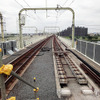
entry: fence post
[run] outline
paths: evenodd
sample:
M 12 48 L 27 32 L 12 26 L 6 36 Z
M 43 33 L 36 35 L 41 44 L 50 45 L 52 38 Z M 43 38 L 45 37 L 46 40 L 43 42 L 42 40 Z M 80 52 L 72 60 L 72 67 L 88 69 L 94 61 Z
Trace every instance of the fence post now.
M 93 60 L 95 60 L 95 45 L 97 44 L 94 44 L 93 53 Z
M 82 41 L 80 39 L 80 53 L 82 48 L 81 47 L 81 43 Z
M 86 56 L 87 54 L 87 42 L 85 40 L 86 44 L 85 53 Z

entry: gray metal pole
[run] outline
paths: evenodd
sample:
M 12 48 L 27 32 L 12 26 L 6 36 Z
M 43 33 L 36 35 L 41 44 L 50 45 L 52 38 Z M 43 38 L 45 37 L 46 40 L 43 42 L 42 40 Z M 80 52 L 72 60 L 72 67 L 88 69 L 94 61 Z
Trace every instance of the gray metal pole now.
M 3 17 L 1 13 L 0 13 L 1 25 L 1 31 L 2 37 L 2 41 L 4 41 L 4 37 L 3 26 Z
M 21 14 L 19 12 L 19 34 L 20 32 L 19 36 L 20 46 L 20 48 L 23 48 L 23 44 L 22 35 L 22 31 L 21 18 Z
M 5 86 L 5 82 L 4 75 L 2 74 L 0 74 L 0 84 L 1 92 L 1 96 L 2 100 L 6 100 L 6 95 Z M 0 68 L 3 64 L 2 63 L 2 53 L 0 51 Z
M 11 75 L 12 75 L 18 79 L 26 84 L 31 87 L 35 89 L 37 88 L 26 81 L 13 71 L 12 70 Z
M 72 48 L 74 48 L 74 41 L 75 29 L 75 16 L 74 11 L 72 11 L 73 15 L 72 22 Z

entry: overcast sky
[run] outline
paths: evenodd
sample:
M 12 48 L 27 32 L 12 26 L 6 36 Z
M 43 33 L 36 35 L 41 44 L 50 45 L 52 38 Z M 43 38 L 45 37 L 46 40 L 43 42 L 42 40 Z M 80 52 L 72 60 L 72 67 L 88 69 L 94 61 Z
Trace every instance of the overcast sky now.
M 75 12 L 75 25 L 84 27 L 82 26 L 89 28 L 88 31 L 89 33 L 94 32 L 100 32 L 100 0 L 0 0 L 0 12 L 3 14 L 5 23 L 4 27 L 7 31 L 8 32 L 18 32 L 18 14 L 20 10 L 24 7 L 31 7 L 33 8 L 46 7 L 46 4 L 47 6 L 48 7 L 57 7 L 57 5 L 60 5 L 62 7 L 72 7 Z M 60 30 L 66 29 L 68 27 L 72 25 L 72 13 L 69 11 L 47 11 L 47 17 L 46 15 L 46 11 L 27 11 L 26 13 L 25 11 L 26 21 L 25 26 L 31 26 L 34 28 L 23 28 L 23 32 L 27 31 L 32 32 L 32 31 L 35 32 L 37 27 L 39 32 L 44 30 L 44 27 L 48 27 L 55 26 L 60 27 Z M 48 28 L 44 31 L 59 31 L 59 28 L 56 28 L 56 30 L 53 28 Z M 47 4 L 46 3 L 47 1 Z

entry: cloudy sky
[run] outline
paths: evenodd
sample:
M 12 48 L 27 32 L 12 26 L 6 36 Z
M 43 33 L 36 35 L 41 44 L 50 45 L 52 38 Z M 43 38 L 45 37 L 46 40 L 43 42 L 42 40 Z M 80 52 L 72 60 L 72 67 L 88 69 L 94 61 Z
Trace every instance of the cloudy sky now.
M 75 12 L 75 25 L 78 26 L 87 27 L 89 33 L 94 32 L 99 32 L 100 34 L 100 0 L 0 0 L 0 11 L 4 17 L 4 21 L 5 21 L 4 25 L 4 29 L 9 33 L 18 32 L 18 14 L 21 9 L 27 7 L 27 8 L 31 7 L 33 8 L 48 7 L 57 7 L 57 5 L 61 6 L 62 7 L 72 7 Z M 54 32 L 55 31 L 59 31 L 59 27 L 61 31 L 62 30 L 65 29 L 68 27 L 72 25 L 72 13 L 69 11 L 26 11 L 28 12 L 24 12 L 25 20 L 25 27 L 30 26 L 32 27 L 30 28 L 23 28 L 23 32 L 35 32 L 37 27 L 39 33 L 43 31 L 45 27 L 51 27 L 51 28 L 47 28 L 44 30 L 50 32 L 50 31 Z M 52 28 L 55 27 L 55 26 L 58 28 Z

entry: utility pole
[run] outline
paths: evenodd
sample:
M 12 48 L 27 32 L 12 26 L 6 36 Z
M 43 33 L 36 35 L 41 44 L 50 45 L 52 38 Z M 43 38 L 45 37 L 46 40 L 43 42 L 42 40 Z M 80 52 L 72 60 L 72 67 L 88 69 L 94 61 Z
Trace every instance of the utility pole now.
M 1 25 L 1 31 L 2 37 L 2 41 L 4 41 L 4 37 L 3 26 L 3 17 L 1 13 L 0 13 Z

